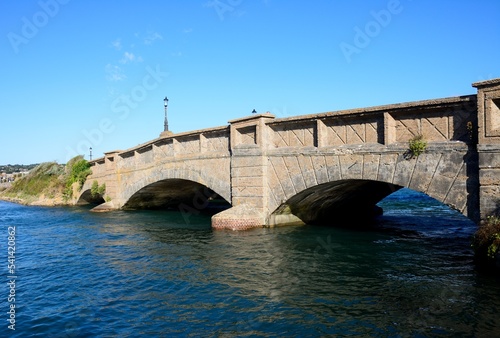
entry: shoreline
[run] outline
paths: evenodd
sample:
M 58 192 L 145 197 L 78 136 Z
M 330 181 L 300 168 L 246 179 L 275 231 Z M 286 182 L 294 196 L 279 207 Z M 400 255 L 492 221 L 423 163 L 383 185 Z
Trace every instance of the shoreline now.
M 73 204 L 63 201 L 61 197 L 57 198 L 46 198 L 43 196 L 35 200 L 31 201 L 17 197 L 11 197 L 0 194 L 0 201 L 4 201 L 27 206 L 45 206 L 49 207 L 64 206 L 72 206 Z

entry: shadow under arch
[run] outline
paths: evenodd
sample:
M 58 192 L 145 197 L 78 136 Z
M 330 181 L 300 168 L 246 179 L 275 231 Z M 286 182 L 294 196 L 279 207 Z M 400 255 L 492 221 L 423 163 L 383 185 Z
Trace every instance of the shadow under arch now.
M 339 223 L 346 220 L 355 221 L 366 221 L 371 219 L 375 216 L 380 215 L 382 211 L 376 204 L 389 195 L 404 187 L 390 183 L 371 180 L 353 179 L 347 179 L 324 183 L 308 188 L 298 193 L 287 200 L 278 207 L 271 215 L 272 216 L 292 214 L 306 224 L 326 224 Z
M 85 189 L 80 195 L 76 204 L 77 205 L 81 206 L 90 204 L 91 205 L 99 205 L 106 202 L 101 194 L 94 195 L 92 194 L 91 189 Z
M 164 179 L 145 186 L 134 193 L 122 207 L 123 210 L 150 209 L 154 210 L 167 209 L 178 209 L 186 211 L 196 211 L 196 212 L 213 210 L 217 212 L 228 208 L 231 206 L 229 202 L 211 189 L 200 183 L 184 179 Z

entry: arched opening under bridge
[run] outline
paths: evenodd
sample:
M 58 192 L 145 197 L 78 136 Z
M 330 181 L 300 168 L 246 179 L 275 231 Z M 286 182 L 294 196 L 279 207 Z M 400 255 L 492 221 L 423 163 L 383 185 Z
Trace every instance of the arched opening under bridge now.
M 294 217 L 307 224 L 337 224 L 347 222 L 363 222 L 368 221 L 379 215 L 383 212 L 376 204 L 386 197 L 402 188 L 401 186 L 379 181 L 367 180 L 348 179 L 324 183 L 306 189 L 298 193 L 287 200 L 283 203 L 272 213 L 271 218 L 276 218 L 282 215 L 294 215 L 288 218 L 293 221 Z
M 94 205 L 99 205 L 106 202 L 103 196 L 99 194 L 92 194 L 91 189 L 87 189 L 81 194 L 79 199 L 77 203 L 77 205 L 89 205 L 87 204 Z
M 175 209 L 189 212 L 190 210 L 198 212 L 217 213 L 232 206 L 223 198 L 211 189 L 204 185 L 193 181 L 182 179 L 165 179 L 148 185 L 140 189 L 131 196 L 121 209 L 128 210 L 146 209 L 153 210 L 158 210 Z

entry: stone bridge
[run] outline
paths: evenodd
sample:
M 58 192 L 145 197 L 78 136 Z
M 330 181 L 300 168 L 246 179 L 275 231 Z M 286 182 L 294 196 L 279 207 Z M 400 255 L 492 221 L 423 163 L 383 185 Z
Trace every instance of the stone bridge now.
M 91 161 L 92 174 L 87 180 L 76 203 L 101 203 L 95 210 L 161 208 L 173 207 L 187 213 L 198 213 L 209 207 L 226 204 L 227 209 L 212 216 L 212 228 L 244 229 L 301 222 L 327 224 L 346 218 L 352 220 L 373 215 L 376 203 L 403 186 L 422 192 L 455 209 L 476 222 L 500 209 L 500 79 L 476 82 L 477 94 L 472 95 L 331 112 L 288 118 L 276 118 L 268 113 L 231 120 L 227 126 L 174 134 L 165 132 L 155 139 L 130 149 L 105 153 L 104 157 Z M 408 141 L 421 134 L 428 144 L 424 154 L 412 157 L 408 150 Z M 94 181 L 107 186 L 103 196 L 92 196 L 91 187 Z

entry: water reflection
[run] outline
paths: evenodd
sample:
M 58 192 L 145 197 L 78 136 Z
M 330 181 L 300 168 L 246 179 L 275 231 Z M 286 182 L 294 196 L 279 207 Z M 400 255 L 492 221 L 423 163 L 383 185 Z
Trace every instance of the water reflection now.
M 438 217 L 435 205 L 428 205 L 432 216 L 415 213 L 411 203 L 404 216 L 396 215 L 404 205 L 396 200 L 387 202 L 401 204 L 394 213 L 388 212 L 371 231 L 312 226 L 300 226 L 239 232 L 210 230 L 210 216 L 194 215 L 187 224 L 182 215 L 171 212 L 121 212 L 97 214 L 74 208 L 39 208 L 13 207 L 0 216 L 2 223 L 16 220 L 21 228 L 19 240 L 23 287 L 18 292 L 26 310 L 20 319 L 23 335 L 62 336 L 124 336 L 148 333 L 152 335 L 235 336 L 437 336 L 491 336 L 497 327 L 496 317 L 500 308 L 500 288 L 495 280 L 475 274 L 468 237 L 475 228 L 460 215 L 446 211 Z

